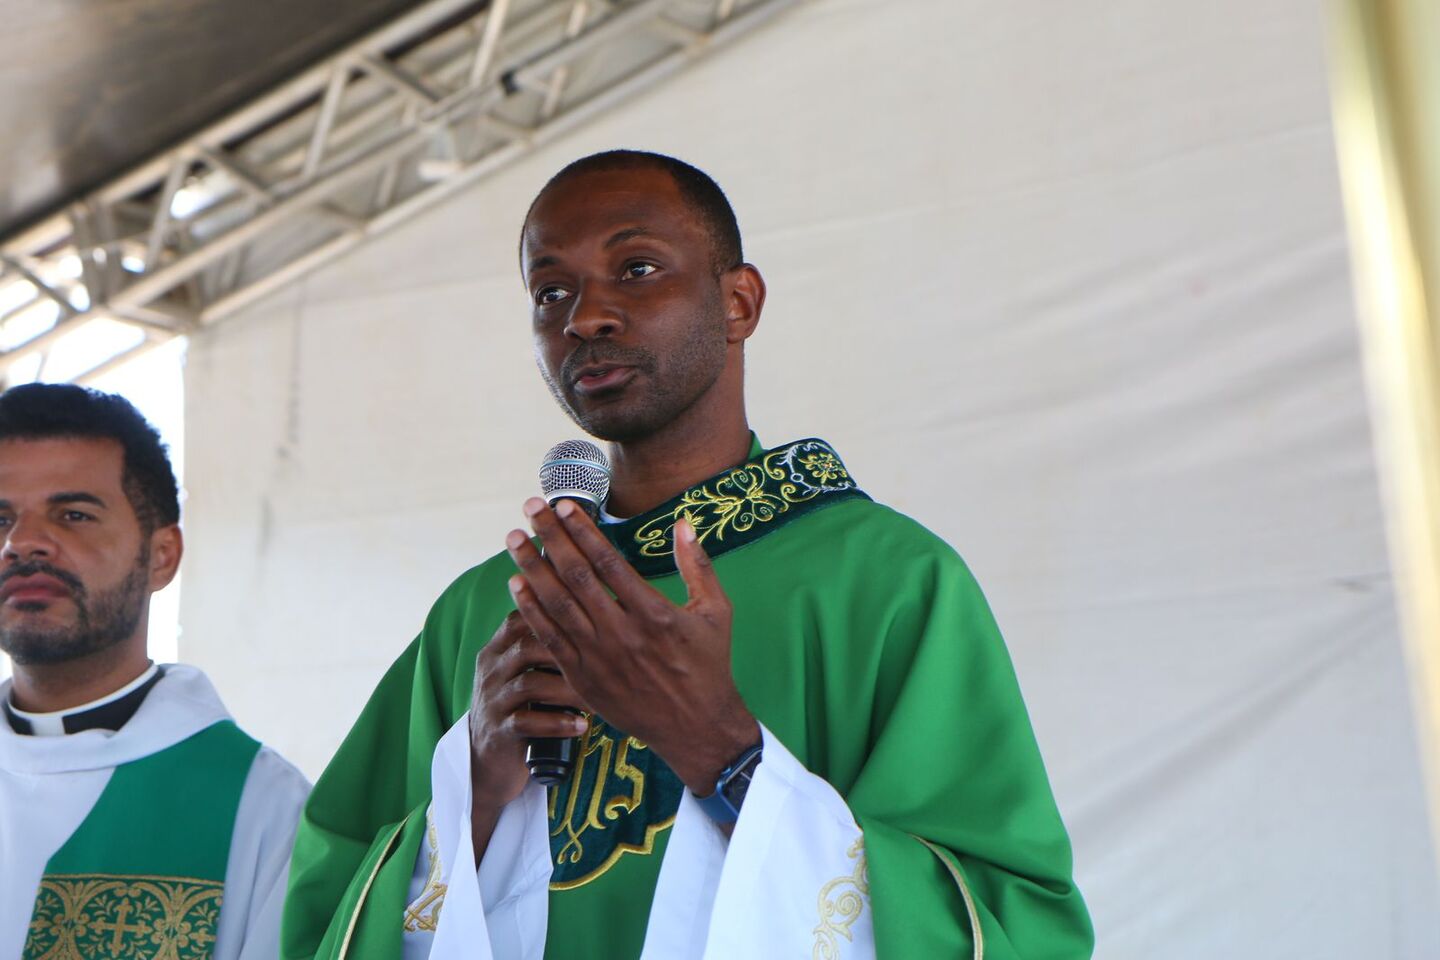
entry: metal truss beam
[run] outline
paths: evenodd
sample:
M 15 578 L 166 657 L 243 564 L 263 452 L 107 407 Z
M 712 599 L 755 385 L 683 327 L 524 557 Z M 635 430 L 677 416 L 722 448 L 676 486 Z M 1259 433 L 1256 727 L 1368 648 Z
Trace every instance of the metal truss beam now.
M 753 30 L 798 0 L 431 0 L 167 151 L 73 202 L 65 213 L 0 241 L 0 345 L 0 378 L 12 379 L 19 363 L 45 367 L 73 333 L 98 318 L 132 327 L 141 333 L 133 346 L 68 373 L 65 378 L 86 381 L 173 338 L 216 323 L 276 289 L 627 100 L 693 61 Z M 48 302 L 54 322 L 35 332 L 33 313 Z

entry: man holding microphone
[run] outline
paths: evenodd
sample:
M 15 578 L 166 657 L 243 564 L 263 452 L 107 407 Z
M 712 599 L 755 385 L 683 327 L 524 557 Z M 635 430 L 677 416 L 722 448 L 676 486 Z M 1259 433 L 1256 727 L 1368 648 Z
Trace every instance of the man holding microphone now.
M 621 150 L 577 160 L 546 184 L 527 216 L 520 245 L 538 364 L 556 399 L 585 431 L 608 442 L 614 477 L 598 525 L 572 503 L 524 502 L 527 529 L 510 532 L 502 553 L 460 577 L 436 603 L 419 637 L 391 667 L 311 797 L 297 841 L 281 953 L 286 957 L 458 956 L 512 958 L 952 957 L 1089 957 L 1094 937 L 1071 873 L 1071 856 L 1003 642 L 963 560 L 920 525 L 870 500 L 829 445 L 813 438 L 765 448 L 748 429 L 743 392 L 744 348 L 761 318 L 766 285 L 742 255 L 733 213 L 717 185 L 697 169 L 660 155 Z M 530 779 L 523 757 L 529 739 L 578 737 L 571 775 L 548 789 Z

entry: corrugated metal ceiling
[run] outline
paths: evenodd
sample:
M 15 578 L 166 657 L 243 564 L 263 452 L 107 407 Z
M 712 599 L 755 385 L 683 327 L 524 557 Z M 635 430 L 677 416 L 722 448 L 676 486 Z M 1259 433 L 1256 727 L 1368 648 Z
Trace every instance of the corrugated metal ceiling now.
M 54 212 L 68 201 L 159 152 L 326 55 L 418 4 L 419 0 L 161 0 L 0 0 L 0 131 L 0 235 L 7 235 Z

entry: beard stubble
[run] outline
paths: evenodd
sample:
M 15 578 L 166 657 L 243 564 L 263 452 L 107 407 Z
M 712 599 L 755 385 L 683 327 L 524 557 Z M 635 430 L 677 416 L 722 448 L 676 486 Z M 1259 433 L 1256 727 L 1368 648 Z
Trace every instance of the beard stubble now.
M 149 542 L 143 544 L 136 561 L 119 584 L 91 595 L 83 583 L 75 575 L 40 561 L 15 565 L 0 575 L 0 584 L 12 577 L 42 573 L 53 577 L 70 587 L 76 614 L 72 624 L 53 627 L 26 626 L 23 621 L 15 626 L 0 625 L 0 647 L 16 664 L 28 666 L 63 663 L 83 658 L 113 647 L 133 635 L 140 621 L 148 588 Z M 21 604 L 16 610 L 23 614 L 31 604 Z

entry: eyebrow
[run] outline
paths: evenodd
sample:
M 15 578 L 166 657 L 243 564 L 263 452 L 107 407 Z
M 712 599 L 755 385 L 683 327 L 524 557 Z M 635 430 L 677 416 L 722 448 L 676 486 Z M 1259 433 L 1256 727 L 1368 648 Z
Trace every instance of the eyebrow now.
M 47 503 L 52 506 L 76 503 L 86 503 L 95 505 L 108 510 L 108 506 L 99 496 L 83 491 L 69 491 L 54 494 L 47 498 Z M 7 499 L 0 499 L 0 511 L 8 511 L 13 509 L 13 503 Z
M 643 227 L 637 226 L 618 231 L 607 240 L 604 245 L 604 249 L 610 249 L 629 240 L 645 236 L 652 236 L 651 232 Z
M 57 505 L 73 503 L 87 503 L 108 509 L 108 505 L 98 496 L 84 491 L 69 491 L 54 494 L 47 498 L 47 502 L 52 505 Z
M 654 236 L 652 232 L 645 227 L 638 226 L 619 230 L 604 242 L 604 249 L 610 249 L 635 238 Z M 527 272 L 532 272 L 552 266 L 559 262 L 559 258 L 553 255 L 544 255 L 530 261 Z

